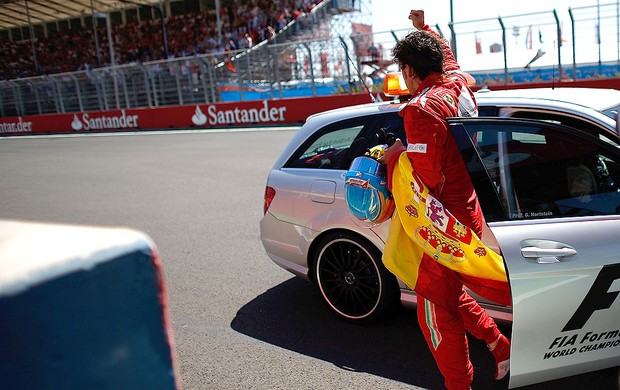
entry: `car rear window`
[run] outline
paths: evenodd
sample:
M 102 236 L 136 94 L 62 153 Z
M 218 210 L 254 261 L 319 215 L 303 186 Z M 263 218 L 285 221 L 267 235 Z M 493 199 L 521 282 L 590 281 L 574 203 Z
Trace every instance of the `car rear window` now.
M 354 158 L 363 155 L 370 148 L 386 142 L 386 134 L 393 133 L 404 141 L 405 136 L 402 118 L 398 116 L 396 112 L 390 112 L 348 119 L 330 124 L 317 130 L 302 144 L 285 165 L 286 168 L 336 169 L 347 170 Z

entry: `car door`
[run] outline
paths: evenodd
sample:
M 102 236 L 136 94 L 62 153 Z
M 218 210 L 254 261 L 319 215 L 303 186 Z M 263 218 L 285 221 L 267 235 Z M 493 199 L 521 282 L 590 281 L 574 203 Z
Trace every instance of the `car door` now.
M 489 118 L 455 119 L 450 124 L 479 197 L 486 220 L 499 245 L 508 272 L 513 302 L 513 314 L 510 383 L 511 388 L 614 366 L 620 363 L 620 169 L 620 149 L 576 129 L 541 121 Z

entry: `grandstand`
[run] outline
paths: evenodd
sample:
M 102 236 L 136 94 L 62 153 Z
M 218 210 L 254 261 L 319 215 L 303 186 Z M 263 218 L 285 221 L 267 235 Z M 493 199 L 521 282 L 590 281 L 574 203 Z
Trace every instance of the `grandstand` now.
M 162 9 L 151 3 L 138 6 L 136 1 L 109 2 L 119 7 L 102 14 L 99 9 L 84 8 L 79 16 L 63 20 L 49 20 L 43 23 L 0 30 L 2 56 L 11 59 L 3 64 L 0 74 L 7 82 L 0 82 L 0 115 L 5 116 L 146 107 L 227 101 L 231 92 L 240 100 L 245 100 L 244 92 L 268 91 L 270 97 L 286 97 L 291 87 L 310 82 L 316 92 L 315 76 L 333 78 L 335 72 L 343 79 L 344 89 L 349 91 L 350 70 L 339 43 L 325 43 L 331 33 L 342 33 L 352 48 L 350 26 L 353 20 L 367 21 L 371 16 L 368 0 L 357 1 L 357 8 L 345 0 L 221 0 L 211 4 L 192 0 L 162 2 Z M 2 2 L 0 13 L 26 1 Z M 161 10 L 166 22 L 163 30 L 157 9 Z M 339 50 L 338 63 L 331 61 L 336 55 L 333 50 Z M 315 66 L 322 67 L 319 74 L 313 74 Z M 86 7 L 88 0 L 78 2 Z M 287 47 L 293 41 L 299 43 Z
M 214 6 L 201 8 L 199 0 L 168 1 L 162 2 L 150 0 L 139 2 L 126 0 L 106 2 L 86 0 L 59 3 L 51 1 L 5 1 L 0 4 L 0 49 L 4 58 L 11 59 L 1 64 L 0 79 L 12 79 L 80 70 L 86 70 L 98 67 L 182 57 L 204 54 L 222 54 L 227 51 L 246 49 L 273 37 L 292 21 L 309 12 L 322 1 L 316 0 L 267 1 L 263 0 L 223 1 L 223 7 L 218 0 Z M 110 47 L 109 38 L 115 43 Z

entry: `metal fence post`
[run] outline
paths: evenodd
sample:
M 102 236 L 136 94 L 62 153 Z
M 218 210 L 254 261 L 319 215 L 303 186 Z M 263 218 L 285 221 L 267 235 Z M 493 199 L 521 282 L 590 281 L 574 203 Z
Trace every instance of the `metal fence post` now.
M 561 34 L 561 28 L 559 18 L 555 9 L 554 8 L 553 13 L 554 17 L 556 21 L 557 30 L 557 43 L 558 65 L 558 80 L 560 80 L 561 81 L 563 77 L 563 73 L 561 57 L 561 48 L 562 44 L 561 39 L 562 41 Z
M 217 100 L 215 91 L 216 83 L 213 73 L 214 72 L 213 68 L 211 64 L 215 62 L 213 56 L 211 56 L 211 61 L 209 62 L 205 62 L 201 60 L 202 62 L 202 66 L 206 69 L 207 75 L 209 79 L 209 86 L 211 97 L 211 102 L 216 102 Z
M 342 46 L 345 51 L 346 63 L 347 74 L 348 88 L 349 93 L 352 93 L 352 89 L 351 80 L 352 80 L 351 73 L 349 55 L 348 46 L 342 36 L 339 37 Z
M 95 84 L 98 96 L 99 109 L 102 110 L 104 109 L 107 110 L 109 106 L 108 102 L 107 93 L 105 87 L 105 74 L 101 73 L 97 73 L 96 83 Z
M 507 85 L 508 83 L 509 71 L 508 73 L 507 52 L 507 46 L 506 31 L 505 26 L 501 17 L 497 17 L 500 24 L 502 31 L 502 43 L 503 47 L 504 67 L 504 84 Z
M 16 86 L 14 81 L 8 80 L 11 85 L 13 90 L 13 94 L 16 100 L 15 105 L 16 111 L 18 116 L 22 116 L 24 112 L 23 104 L 19 90 L 20 89 Z
M 0 82 L 0 116 L 3 117 L 8 116 L 6 115 L 5 102 L 5 98 L 4 100 L 5 93 L 4 82 Z
M 438 33 L 445 39 L 445 36 L 442 31 L 439 24 L 436 24 L 435 27 Z M 454 35 L 454 42 L 456 45 L 456 35 Z M 455 57 L 456 59 L 456 56 Z
M 272 69 L 277 68 L 278 64 L 277 61 L 277 57 L 274 61 L 274 57 L 271 51 L 271 46 L 266 46 L 267 56 L 267 70 L 266 74 L 268 75 L 267 80 L 269 84 L 269 88 L 270 94 L 271 99 L 274 99 L 274 89 L 273 85 L 274 85 Z
M 35 96 L 36 103 L 37 107 L 37 112 L 38 114 L 42 114 L 42 112 L 41 103 L 37 86 L 30 80 L 27 79 L 26 82 L 30 85 L 34 92 Z
M 174 78 L 176 86 L 177 94 L 177 101 L 183 106 L 184 102 L 181 85 L 178 72 L 179 70 L 179 62 L 176 62 L 173 69 L 174 73 Z
M 127 87 L 127 80 L 126 73 L 127 72 L 123 71 L 119 73 L 122 81 L 123 89 L 123 90 L 125 101 L 124 107 L 120 107 L 123 108 L 131 108 L 131 104 L 130 102 L 129 95 Z
M 143 88 L 144 88 L 148 103 L 148 107 L 151 108 L 153 107 L 153 103 L 151 93 L 152 93 L 149 81 L 148 72 L 148 71 L 143 65 L 139 65 L 138 68 L 140 69 L 142 76 Z
M 572 49 L 572 57 L 573 77 L 576 81 L 577 77 L 576 62 L 576 43 L 575 24 L 575 20 L 572 9 L 571 10 L 570 6 L 568 10 L 571 21 L 571 26 L 572 44 L 573 48 Z
M 160 101 L 159 95 L 160 91 L 157 87 L 157 82 L 156 78 L 159 79 L 159 85 L 161 85 L 161 77 L 159 73 L 154 73 L 153 69 L 151 68 L 150 70 L 151 76 L 149 77 L 151 81 L 151 87 L 153 95 L 154 101 L 153 100 L 154 107 L 159 107 L 159 99 Z
M 456 33 L 454 29 L 454 23 L 455 22 L 451 21 L 448 24 L 449 28 L 451 32 L 451 37 L 450 42 L 451 50 L 456 60 L 458 60 L 457 51 L 457 43 L 456 45 L 457 40 Z M 500 17 L 500 23 L 503 23 L 501 22 L 501 18 Z
M 238 80 L 239 90 L 240 101 L 245 101 L 244 90 L 244 80 L 241 74 L 242 72 L 242 70 L 240 66 L 238 66 L 237 69 Z
M 64 104 L 64 100 L 61 87 L 61 83 L 53 77 L 54 83 L 56 86 L 56 91 L 58 96 L 57 100 L 60 105 L 60 113 L 66 113 L 66 109 Z
M 202 89 L 202 93 L 203 97 L 202 102 L 206 103 L 209 102 L 208 88 L 207 85 L 205 77 L 205 69 L 204 64 L 202 58 L 199 57 L 194 60 L 197 62 L 196 66 L 198 70 L 198 75 L 196 76 L 200 78 L 200 82 Z
M 308 52 L 309 69 L 310 73 L 310 78 L 312 89 L 312 96 L 316 96 L 316 86 L 314 76 L 313 58 L 312 53 L 310 47 L 307 43 L 303 43 L 304 48 L 305 47 Z
M 253 75 L 252 70 L 253 69 L 252 65 L 251 56 L 252 52 L 253 51 L 250 50 L 246 51 L 245 57 L 247 57 L 247 80 L 251 80 L 253 79 Z
M 279 58 L 278 47 L 280 46 L 275 46 L 274 49 L 276 52 L 274 56 L 276 60 L 275 61 L 275 82 L 276 82 L 278 86 L 278 90 L 279 98 L 283 98 L 282 86 L 282 82 L 280 72 L 280 67 Z
M 77 79 L 74 75 L 69 75 L 69 77 L 73 80 L 75 84 L 77 97 L 80 110 L 80 111 L 84 111 L 84 108 L 82 95 L 78 80 Z
M 392 29 L 390 32 L 395 42 L 398 42 L 399 40 L 398 36 L 396 34 Z

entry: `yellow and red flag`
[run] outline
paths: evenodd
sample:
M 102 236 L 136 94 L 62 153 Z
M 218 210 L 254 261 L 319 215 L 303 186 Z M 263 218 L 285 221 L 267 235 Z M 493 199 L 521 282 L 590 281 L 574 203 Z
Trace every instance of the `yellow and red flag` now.
M 422 181 L 416 176 L 409 159 L 403 152 L 394 168 L 392 175 L 392 193 L 396 206 L 396 210 L 393 215 L 383 256 L 384 266 L 415 291 L 420 278 L 424 277 L 423 258 L 429 258 L 458 273 L 459 278 L 473 292 L 485 298 L 504 305 L 511 305 L 509 285 L 502 257 L 484 244 L 472 230 L 458 221 L 429 191 Z M 418 291 L 423 296 L 424 292 Z

